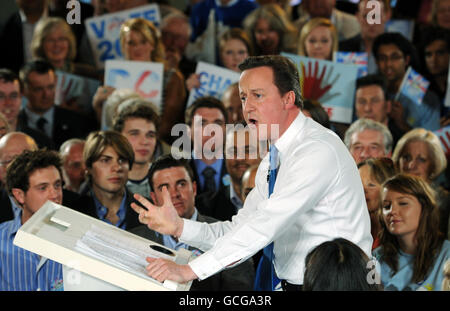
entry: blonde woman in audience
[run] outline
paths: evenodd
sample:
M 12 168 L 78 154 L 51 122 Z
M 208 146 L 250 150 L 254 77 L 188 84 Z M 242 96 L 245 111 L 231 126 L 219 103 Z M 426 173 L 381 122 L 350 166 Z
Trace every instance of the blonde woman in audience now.
M 297 30 L 291 22 L 287 14 L 279 5 L 273 3 L 269 4 L 263 5 L 251 12 L 243 21 L 244 28 L 248 33 L 253 43 L 255 50 L 255 55 L 276 55 L 282 52 L 295 53 L 296 49 L 296 42 L 298 33 Z
M 446 29 L 450 29 L 450 0 L 434 0 L 432 4 L 431 13 L 431 23 L 435 26 L 437 26 Z
M 163 85 L 163 94 L 161 118 L 161 126 L 158 135 L 168 143 L 172 142 L 171 133 L 172 126 L 183 121 L 184 117 L 186 91 L 184 85 L 184 77 L 178 69 L 168 68 L 165 63 L 164 52 L 164 47 L 160 37 L 159 30 L 155 27 L 153 23 L 142 18 L 134 18 L 126 21 L 122 24 L 120 32 L 120 40 L 122 52 L 126 60 L 137 61 L 159 62 L 165 64 Z
M 333 58 L 333 53 L 338 50 L 338 40 L 336 28 L 329 19 L 323 18 L 313 18 L 306 23 L 302 28 L 299 36 L 297 53 L 302 56 L 307 56 L 307 57 L 331 61 Z
M 423 179 L 413 175 L 399 174 L 387 180 L 382 186 L 382 203 L 379 209 L 379 220 L 381 224 L 380 239 L 381 246 L 372 253 L 380 264 L 381 280 L 385 290 L 440 290 L 444 276 L 443 272 L 444 264 L 450 257 L 450 242 L 439 232 L 439 211 L 436 203 L 434 190 Z
M 399 172 L 411 174 L 420 177 L 428 183 L 437 193 L 437 200 L 441 215 L 441 231 L 449 237 L 448 232 L 448 227 L 450 208 L 450 195 L 443 187 L 438 184 L 437 178 L 445 169 L 447 165 L 447 160 L 439 139 L 433 132 L 422 128 L 416 128 L 406 133 L 398 142 L 393 153 L 392 158 Z
M 34 31 L 31 46 L 31 51 L 34 58 L 44 59 L 51 63 L 55 69 L 82 76 L 98 79 L 99 75 L 96 69 L 91 65 L 74 62 L 77 52 L 76 39 L 70 27 L 65 20 L 59 17 L 48 17 L 42 19 L 38 22 Z

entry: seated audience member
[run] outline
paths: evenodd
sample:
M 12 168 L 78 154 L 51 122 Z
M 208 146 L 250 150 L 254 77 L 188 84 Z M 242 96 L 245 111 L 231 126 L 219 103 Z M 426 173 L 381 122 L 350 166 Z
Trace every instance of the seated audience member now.
M 390 157 L 392 149 L 392 136 L 387 127 L 381 123 L 368 119 L 361 118 L 352 123 L 345 134 L 344 142 L 355 160 L 356 164 L 358 164 L 368 158 Z
M 260 157 L 258 143 L 256 139 L 243 124 L 238 124 L 226 133 L 225 153 L 225 163 L 228 174 L 225 178 L 224 187 L 222 187 L 216 192 L 208 193 L 204 193 L 198 196 L 196 201 L 197 207 L 201 213 L 219 220 L 229 220 L 243 207 L 243 203 L 241 191 L 241 179 L 244 173 L 250 166 L 259 164 L 262 158 Z
M 197 210 L 195 205 L 196 189 L 196 184 L 193 180 L 193 174 L 188 162 L 182 159 L 178 160 L 174 159 L 170 154 L 159 158 L 152 164 L 149 175 L 149 180 L 152 188 L 151 197 L 153 201 L 159 206 L 164 204 L 166 199 L 170 198 L 179 216 L 183 218 L 209 223 L 216 222 L 217 220 L 203 215 Z M 192 285 L 191 290 L 201 290 L 216 291 L 231 290 L 235 291 L 248 290 L 252 290 L 255 274 L 253 267 L 253 261 L 250 259 L 237 266 L 226 270 L 205 280 L 201 281 L 195 280 Z M 149 229 L 146 225 L 142 225 L 132 230 L 132 232 L 146 238 L 159 243 L 176 250 L 183 248 L 190 250 L 196 255 L 200 255 L 202 251 L 180 242 L 175 238 L 169 235 L 163 235 L 154 231 Z
M 285 11 L 278 5 L 273 3 L 261 6 L 248 14 L 243 23 L 243 27 L 247 32 L 251 39 L 255 54 L 256 55 L 279 55 L 281 52 L 296 53 L 296 44 L 298 32 L 294 25 L 291 22 Z
M 71 138 L 84 138 L 90 131 L 96 127 L 92 120 L 72 110 L 69 110 L 55 105 L 55 101 L 56 75 L 53 66 L 45 61 L 37 60 L 26 64 L 21 70 L 20 74 L 20 78 L 24 87 L 24 94 L 28 100 L 27 105 L 19 112 L 19 123 L 23 126 L 27 126 L 35 130 L 39 130 L 52 140 L 54 144 L 54 148 L 58 149 L 63 142 Z
M 14 219 L 20 213 L 20 208 L 12 196 L 8 192 L 6 188 L 6 178 L 8 165 L 20 154 L 25 150 L 34 151 L 38 149 L 38 148 L 34 140 L 29 136 L 23 133 L 17 132 L 12 132 L 7 134 L 0 139 L 0 180 L 1 184 L 0 207 L 0 223 L 6 221 Z
M 439 231 L 439 211 L 436 203 L 434 190 L 422 179 L 411 175 L 399 174 L 387 180 L 382 186 L 382 204 L 379 209 L 379 214 L 381 226 L 380 237 L 380 247 L 374 251 L 374 255 L 380 264 L 381 280 L 385 290 L 440 290 L 443 279 L 443 266 L 450 257 L 450 242 Z
M 330 129 L 331 127 L 329 117 L 327 113 L 323 107 L 318 101 L 305 99 L 303 102 L 303 106 L 302 113 L 306 116 L 311 118 L 323 126 Z
M 357 79 L 356 83 L 355 100 L 355 113 L 358 118 L 364 118 L 373 120 L 381 123 L 387 126 L 393 137 L 393 146 L 395 146 L 397 142 L 410 128 L 410 127 L 403 118 L 399 119 L 394 119 L 390 117 L 391 109 L 391 101 L 387 100 L 386 96 L 387 92 L 387 83 L 383 75 L 376 74 L 368 75 Z
M 19 113 L 21 108 L 22 102 L 21 84 L 18 76 L 12 71 L 8 69 L 0 69 L 0 112 L 4 114 L 8 122 L 9 128 L 11 132 L 18 131 L 28 134 L 35 140 L 40 148 L 46 147 L 51 149 L 53 145 L 52 141 L 43 133 L 37 130 L 32 129 L 25 124 L 21 124 L 18 119 Z
M 83 195 L 80 199 L 78 203 L 81 212 L 106 222 L 122 229 L 128 230 L 140 224 L 136 214 L 130 206 L 131 202 L 135 202 L 132 193 L 127 189 L 126 185 L 128 178 L 128 173 L 134 162 L 134 154 L 133 149 L 126 137 L 114 131 L 98 131 L 92 133 L 87 137 L 83 154 L 83 159 L 87 172 L 86 176 L 87 180 L 85 187 L 82 191 Z
M 376 276 L 372 282 L 368 282 L 371 273 L 368 256 L 355 244 L 343 238 L 337 238 L 333 240 L 325 242 L 317 246 L 309 252 L 305 259 L 305 265 L 303 291 L 377 291 L 383 289 L 380 285 L 376 283 Z
M 73 192 L 79 192 L 81 186 L 85 179 L 85 172 L 86 168 L 84 164 L 83 157 L 83 153 L 85 142 L 85 140 L 73 138 L 68 140 L 61 145 L 59 152 L 63 162 L 63 168 L 62 172 L 63 174 L 64 186 L 63 188 Z
M 447 160 L 439 139 L 434 133 L 421 128 L 417 128 L 410 131 L 403 136 L 399 141 L 393 153 L 392 158 L 399 172 L 410 174 L 420 177 L 429 184 L 437 192 L 437 204 L 441 213 L 441 221 L 440 228 L 443 233 L 447 235 L 448 229 L 448 224 L 450 212 L 450 193 L 439 184 L 438 178 L 445 169 L 447 165 Z
M 395 166 L 392 160 L 388 158 L 380 158 L 376 159 L 372 158 L 368 158 L 358 164 L 358 168 L 363 186 L 367 205 L 371 221 L 371 232 L 373 239 L 372 251 L 379 246 L 379 239 L 378 234 L 380 230 L 380 225 L 378 217 L 378 209 L 381 204 L 380 195 L 381 186 L 384 181 L 396 174 Z
M 199 98 L 186 110 L 186 124 L 191 128 L 191 139 L 193 143 L 192 159 L 190 160 L 190 164 L 193 170 L 195 180 L 197 184 L 197 195 L 206 192 L 215 192 L 226 186 L 224 178 L 227 174 L 225 163 L 223 156 L 223 149 L 225 134 L 225 126 L 227 123 L 227 112 L 222 102 L 216 98 L 208 96 Z M 209 131 L 214 129 L 214 135 Z
M 297 53 L 302 56 L 318 59 L 331 61 L 333 58 L 333 53 L 338 51 L 338 40 L 336 28 L 329 19 L 323 18 L 313 18 L 306 23 L 301 29 L 298 44 L 298 48 Z
M 38 291 L 63 290 L 63 276 L 61 264 L 45 258 L 14 245 L 13 241 L 19 228 L 29 220 L 41 207 L 48 200 L 61 205 L 63 196 L 62 189 L 61 159 L 55 151 L 37 150 L 35 151 L 26 151 L 18 156 L 8 167 L 6 182 L 9 194 L 13 196 L 21 210 L 15 219 L 0 224 L 0 291 Z
M 132 18 L 123 23 L 120 30 L 120 44 L 125 60 L 132 61 L 157 62 L 165 64 L 165 57 L 164 46 L 160 37 L 158 28 L 151 22 L 143 18 Z M 162 109 L 160 114 L 161 120 L 158 136 L 163 140 L 170 144 L 172 143 L 171 129 L 176 124 L 180 123 L 184 120 L 185 102 L 186 97 L 185 80 L 179 69 L 170 68 L 166 65 L 164 68 L 163 86 L 161 104 Z M 141 95 L 146 90 L 136 90 Z
M 145 197 L 150 198 L 150 187 L 148 179 L 148 174 L 154 154 L 157 141 L 157 134 L 159 126 L 159 117 L 155 111 L 152 104 L 146 100 L 138 99 L 133 99 L 123 102 L 129 105 L 116 114 L 113 121 L 113 129 L 127 138 L 133 149 L 134 153 L 134 162 L 132 167 L 128 173 L 128 177 L 127 186 L 130 192 L 134 193 L 138 193 Z
M 225 107 L 228 114 L 227 118 L 229 123 L 234 124 L 245 122 L 242 108 L 242 104 L 239 93 L 239 86 L 237 81 L 228 87 L 225 91 L 222 96 L 222 101 Z
M 424 60 L 425 68 L 425 75 L 430 82 L 429 89 L 436 93 L 440 101 L 440 108 L 441 116 L 444 120 L 441 119 L 441 126 L 445 119 L 446 124 L 450 124 L 450 108 L 444 106 L 445 97 L 447 89 L 447 85 L 450 54 L 450 30 L 439 28 L 432 28 L 425 32 L 422 45 L 422 60 Z
M 253 56 L 253 48 L 250 39 L 244 30 L 237 28 L 233 28 L 224 32 L 220 37 L 218 46 L 219 60 L 217 61 L 218 65 L 222 66 L 227 69 L 240 73 L 241 72 L 238 66 L 241 63 L 249 56 Z M 200 74 L 192 73 L 186 81 L 186 87 L 188 91 L 192 91 L 193 88 L 201 88 Z
M 440 128 L 440 105 L 439 100 L 436 94 L 428 89 L 423 98 L 422 103 L 417 101 L 413 101 L 404 95 L 399 93 L 401 84 L 409 66 L 417 71 L 417 58 L 415 48 L 409 40 L 399 33 L 383 33 L 375 39 L 373 46 L 373 53 L 377 63 L 378 71 L 387 79 L 387 99 L 391 101 L 392 106 L 390 116 L 396 123 L 398 127 L 402 124 L 401 120 L 406 121 L 411 128 L 422 127 L 433 131 Z
M 340 41 L 353 37 L 360 33 L 360 28 L 357 20 L 355 16 L 339 10 L 335 8 L 336 4 L 336 0 L 304 0 L 302 4 L 304 14 L 298 19 L 294 23 L 297 29 L 301 29 L 310 19 L 320 17 L 330 19 L 337 29 L 338 39 Z
M 250 192 L 255 186 L 255 180 L 256 174 L 259 164 L 254 164 L 245 171 L 242 177 L 241 182 L 241 194 L 243 203 Z
M 450 19 L 448 15 L 448 11 L 450 10 L 450 1 L 448 0 L 434 0 L 432 5 L 431 14 L 431 21 L 434 26 L 439 27 L 450 30 Z
M 377 70 L 376 62 L 372 50 L 373 43 L 376 37 L 385 32 L 385 28 L 386 24 L 390 19 L 392 15 L 392 12 L 390 4 L 390 0 L 377 0 L 381 6 L 379 22 L 373 23 L 371 21 L 368 17 L 370 12 L 373 11 L 373 7 L 367 5 L 369 0 L 361 0 L 358 4 L 358 9 L 355 15 L 361 28 L 361 33 L 349 39 L 339 42 L 339 51 L 348 52 L 365 52 L 368 56 L 368 74 L 375 74 Z
M 189 77 L 195 71 L 197 63 L 187 58 L 185 52 L 189 42 L 192 33 L 192 29 L 189 22 L 189 18 L 181 12 L 175 12 L 167 15 L 162 19 L 160 26 L 162 43 L 164 44 L 165 50 L 165 58 L 169 67 L 177 69 L 182 73 L 185 78 Z
M 77 54 L 77 44 L 75 36 L 70 27 L 64 19 L 59 17 L 48 17 L 40 20 L 37 24 L 33 34 L 33 38 L 31 42 L 31 50 L 34 59 L 43 59 L 49 62 L 55 69 L 70 73 L 77 75 L 98 79 L 99 75 L 96 69 L 88 64 L 78 63 L 74 62 Z

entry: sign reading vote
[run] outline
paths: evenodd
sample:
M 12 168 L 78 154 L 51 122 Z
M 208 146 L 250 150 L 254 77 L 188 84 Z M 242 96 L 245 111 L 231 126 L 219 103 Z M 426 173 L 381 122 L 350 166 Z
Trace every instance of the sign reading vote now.
M 152 22 L 157 26 L 160 21 L 160 17 L 159 6 L 156 4 L 150 4 L 131 9 L 109 14 L 102 15 L 97 17 L 86 19 L 85 24 L 89 40 L 98 69 L 99 68 L 104 68 L 104 62 L 107 60 L 121 58 L 122 56 L 119 37 L 121 25 L 127 20 L 133 18 L 143 18 Z
M 158 107 L 161 112 L 161 107 L 163 84 L 163 74 L 164 69 L 162 63 L 115 60 L 107 60 L 105 66 L 105 85 L 111 86 L 117 88 L 121 88 L 132 89 L 144 98 L 150 101 Z
M 353 107 L 356 81 L 358 72 L 358 65 L 337 63 L 328 61 L 305 57 L 287 53 L 281 54 L 291 59 L 297 66 L 300 77 L 300 82 L 302 89 L 302 94 L 305 99 L 314 100 L 320 102 L 327 112 L 331 121 L 345 123 L 351 123 L 352 119 Z
M 207 63 L 203 62 L 198 62 L 196 69 L 196 74 L 200 74 L 200 87 L 191 90 L 187 105 L 188 108 L 197 98 L 207 96 L 212 96 L 216 98 L 221 99 L 223 94 L 229 86 L 235 82 L 239 81 L 240 74 L 234 71 L 221 67 Z

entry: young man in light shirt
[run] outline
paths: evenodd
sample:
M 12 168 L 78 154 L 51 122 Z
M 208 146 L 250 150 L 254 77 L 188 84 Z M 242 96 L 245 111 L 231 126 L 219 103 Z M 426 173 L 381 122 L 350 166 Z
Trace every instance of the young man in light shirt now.
M 240 263 L 273 242 L 274 265 L 276 274 L 285 290 L 302 290 L 305 257 L 310 250 L 321 243 L 339 236 L 350 240 L 364 250 L 368 256 L 371 252 L 372 238 L 370 234 L 370 221 L 360 177 L 353 159 L 340 138 L 301 113 L 302 101 L 298 72 L 294 64 L 283 56 L 251 56 L 239 66 L 242 71 L 239 85 L 245 120 L 257 133 L 259 141 L 268 139 L 278 152 L 279 166 L 273 193 L 269 196 L 268 176 L 269 156 L 265 157 L 260 164 L 256 179 L 256 187 L 249 194 L 242 208 L 231 222 L 219 222 L 212 224 L 203 224 L 180 218 L 172 204 L 166 187 L 162 187 L 163 204 L 157 207 L 140 196 L 134 195 L 146 208 L 131 205 L 139 215 L 140 221 L 157 231 L 178 237 L 181 241 L 207 251 L 187 265 L 178 265 L 171 261 L 148 258 L 147 273 L 159 281 L 168 279 L 179 282 L 196 279 L 204 279 L 222 270 Z

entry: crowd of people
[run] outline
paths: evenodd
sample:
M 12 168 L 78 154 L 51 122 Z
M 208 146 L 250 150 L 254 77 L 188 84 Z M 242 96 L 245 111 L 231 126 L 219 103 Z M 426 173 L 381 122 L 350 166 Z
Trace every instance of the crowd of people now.
M 293 6 L 286 0 L 192 0 L 181 10 L 170 5 L 168 1 L 116 0 L 81 2 L 81 24 L 68 24 L 66 2 L 61 0 L 16 0 L 19 10 L 6 21 L 0 34 L 0 41 L 5 47 L 0 52 L 0 290 L 63 290 L 62 265 L 12 245 L 16 232 L 48 199 L 176 250 L 184 247 L 199 257 L 214 245 L 184 243 L 186 233 L 176 235 L 152 230 L 135 207 L 144 205 L 141 197 L 158 206 L 166 205 L 169 197 L 180 219 L 211 224 L 224 223 L 223 231 L 231 230 L 231 224 L 251 217 L 249 212 L 266 209 L 266 201 L 283 199 L 323 207 L 320 211 L 343 219 L 349 215 L 338 213 L 326 199 L 307 197 L 312 191 L 304 182 L 323 184 L 323 190 L 346 198 L 339 202 L 351 205 L 356 199 L 342 189 L 353 186 L 364 195 L 366 203 L 355 207 L 355 218 L 371 221 L 363 228 L 373 240 L 368 251 L 363 246 L 369 240 L 361 233 L 357 241 L 345 236 L 307 241 L 306 236 L 282 238 L 301 255 L 302 263 L 293 263 L 278 256 L 275 268 L 285 290 L 292 289 L 292 280 L 304 290 L 448 290 L 448 268 L 450 260 L 450 157 L 435 132 L 450 125 L 450 106 L 445 105 L 450 59 L 450 0 L 422 0 L 417 8 L 404 9 L 404 1 L 398 1 L 394 8 L 389 0 L 375 0 L 381 9 L 378 23 L 369 23 L 370 1 L 304 0 Z M 281 163 L 292 160 L 290 170 L 302 169 L 294 179 L 288 170 L 280 169 L 277 182 L 286 182 L 285 192 L 275 187 L 275 195 L 267 200 L 257 187 L 267 180 L 260 166 L 269 164 L 269 146 L 275 145 L 273 131 L 264 139 L 254 140 L 250 128 L 280 115 L 275 109 L 245 106 L 251 97 L 265 97 L 251 83 L 250 72 L 260 69 L 261 80 L 270 79 L 266 65 L 245 63 L 248 58 L 289 53 L 331 62 L 336 51 L 366 52 L 368 56 L 367 75 L 355 79 L 353 123 L 333 122 L 319 100 L 289 92 L 281 87 L 273 67 L 274 84 L 291 110 L 286 118 L 287 125 L 279 124 L 283 139 L 299 140 L 297 149 L 283 145 L 290 154 L 281 156 Z M 116 88 L 104 84 L 104 69 L 96 67 L 84 22 L 88 18 L 139 7 L 157 2 L 162 16 L 159 26 L 143 18 L 129 18 L 120 27 L 119 43 L 124 60 L 163 63 L 162 109 L 133 90 Z M 268 229 L 268 240 L 257 240 L 238 258 L 239 264 L 202 276 L 192 284 L 191 290 L 257 290 L 259 269 L 269 240 L 281 235 Z M 195 71 L 198 62 L 207 62 L 242 74 L 240 82 L 232 84 L 219 96 L 202 96 L 187 106 L 189 93 L 200 86 L 200 77 Z M 85 105 L 91 108 L 83 112 L 70 102 L 56 102 L 57 72 L 64 72 L 96 80 L 101 84 Z M 420 105 L 398 92 L 409 66 L 419 72 L 431 82 Z M 395 17 L 414 20 L 414 36 L 408 38 L 399 32 L 387 32 L 386 24 Z M 305 163 L 315 162 L 328 173 L 322 174 L 293 160 L 303 152 L 312 152 Z M 181 124 L 186 130 L 188 141 L 181 149 L 173 129 Z M 329 221 L 305 210 L 305 214 L 292 213 L 292 217 L 311 217 L 325 229 Z M 307 220 L 295 222 L 296 230 L 309 230 Z M 309 143 L 312 135 L 332 150 Z M 336 151 L 336 164 L 322 153 Z M 342 173 L 350 184 L 332 179 Z M 341 190 L 332 189 L 328 180 L 338 183 Z M 372 260 L 376 276 L 369 282 Z M 273 223 L 289 221 L 273 215 Z M 286 202 L 284 218 L 288 217 L 290 203 Z M 313 130 L 304 133 L 303 121 Z M 253 226 L 246 234 L 258 236 Z M 295 272 L 299 277 L 284 277 Z M 300 118 L 293 112 L 301 109 Z

